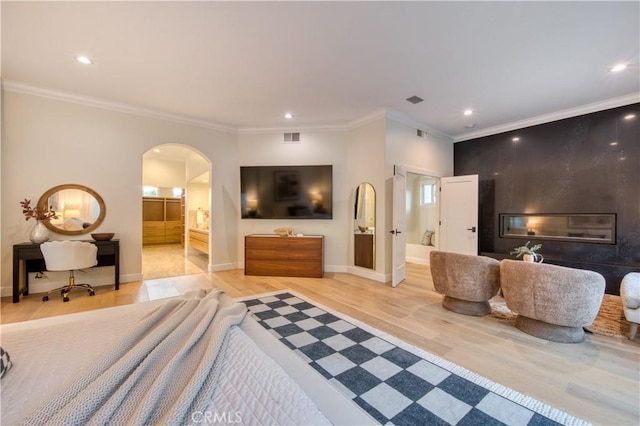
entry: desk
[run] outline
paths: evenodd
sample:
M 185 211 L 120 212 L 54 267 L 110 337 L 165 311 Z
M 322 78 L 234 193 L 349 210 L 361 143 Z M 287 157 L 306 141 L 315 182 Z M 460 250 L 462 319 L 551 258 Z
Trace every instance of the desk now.
M 28 295 L 28 276 L 29 272 L 37 272 L 46 270 L 43 254 L 40 249 L 40 244 L 27 242 L 13 245 L 13 303 L 18 303 L 20 300 L 20 295 Z M 114 276 L 115 284 L 115 290 L 119 289 L 119 239 L 113 239 L 108 241 L 98 241 L 88 240 L 98 247 L 97 258 L 98 262 L 96 266 L 115 266 Z M 24 287 L 21 289 L 21 275 L 24 276 Z

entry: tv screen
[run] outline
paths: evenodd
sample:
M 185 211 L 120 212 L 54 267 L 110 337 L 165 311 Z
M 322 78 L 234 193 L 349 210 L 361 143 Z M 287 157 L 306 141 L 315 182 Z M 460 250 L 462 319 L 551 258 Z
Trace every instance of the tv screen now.
M 332 165 L 315 165 L 313 166 L 257 166 L 240 168 L 241 188 L 241 218 L 268 219 L 332 219 Z

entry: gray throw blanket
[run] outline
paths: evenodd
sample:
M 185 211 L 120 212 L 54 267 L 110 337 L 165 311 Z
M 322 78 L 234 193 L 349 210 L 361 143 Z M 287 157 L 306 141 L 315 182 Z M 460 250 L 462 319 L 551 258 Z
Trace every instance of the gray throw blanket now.
M 244 304 L 234 302 L 219 289 L 194 291 L 182 297 L 169 300 L 142 319 L 123 335 L 122 339 L 77 378 L 72 385 L 25 420 L 25 424 L 125 424 L 129 425 L 170 424 L 182 424 L 191 423 L 190 417 L 193 412 L 206 410 L 213 394 L 226 348 L 226 339 L 229 329 L 243 320 L 247 311 Z M 74 355 L 69 354 L 71 363 Z

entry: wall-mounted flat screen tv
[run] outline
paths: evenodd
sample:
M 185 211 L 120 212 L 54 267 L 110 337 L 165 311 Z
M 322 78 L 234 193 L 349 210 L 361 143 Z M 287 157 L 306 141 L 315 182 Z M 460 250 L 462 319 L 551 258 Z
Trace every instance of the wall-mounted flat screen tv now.
M 241 217 L 259 219 L 332 219 L 332 206 L 333 202 L 332 191 L 332 165 L 306 165 L 304 166 L 257 166 L 240 168 L 241 200 Z

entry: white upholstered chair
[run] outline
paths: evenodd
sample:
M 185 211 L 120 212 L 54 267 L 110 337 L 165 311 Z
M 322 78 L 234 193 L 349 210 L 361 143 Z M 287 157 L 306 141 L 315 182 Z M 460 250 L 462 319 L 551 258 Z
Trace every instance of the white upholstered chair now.
M 66 241 L 55 241 L 42 243 L 40 246 L 45 262 L 47 271 L 69 271 L 69 283 L 62 287 L 49 291 L 41 300 L 47 301 L 50 293 L 60 291 L 64 302 L 70 301 L 68 295 L 71 290 L 76 287 L 86 288 L 91 296 L 95 295 L 94 289 L 88 284 L 75 284 L 74 270 L 84 269 L 97 265 L 97 246 L 88 242 L 64 240 Z
M 620 293 L 625 317 L 630 324 L 631 325 L 629 339 L 634 341 L 640 320 L 640 273 L 636 272 L 633 272 L 626 274 L 621 283 Z

